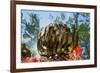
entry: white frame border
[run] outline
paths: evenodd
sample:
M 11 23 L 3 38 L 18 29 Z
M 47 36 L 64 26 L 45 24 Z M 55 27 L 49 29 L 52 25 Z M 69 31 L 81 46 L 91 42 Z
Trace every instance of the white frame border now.
M 94 64 L 94 31 L 93 33 L 94 29 L 94 9 L 79 8 L 76 8 L 72 7 L 74 8 L 66 7 L 67 8 L 63 7 L 58 7 L 46 6 L 32 5 L 18 5 L 17 3 L 16 8 L 16 68 L 18 69 L 33 68 L 49 67 L 53 67 L 57 66 L 55 67 L 62 66 L 70 66 L 81 65 L 85 65 Z M 78 12 L 89 12 L 90 14 L 90 28 L 91 26 L 90 31 L 90 49 L 91 47 L 90 54 L 90 60 L 83 60 L 81 61 L 82 60 L 78 61 L 68 61 L 54 62 L 46 62 L 32 63 L 21 63 L 21 52 L 20 54 L 21 50 L 20 51 L 21 43 L 21 32 L 20 34 L 21 30 L 21 17 L 20 19 L 21 15 L 21 9 L 37 10 L 41 10 L 56 11 L 63 11 Z

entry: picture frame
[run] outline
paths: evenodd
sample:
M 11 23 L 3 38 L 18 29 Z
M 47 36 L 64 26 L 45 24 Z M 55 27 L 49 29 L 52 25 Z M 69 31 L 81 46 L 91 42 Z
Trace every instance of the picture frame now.
M 11 67 L 11 71 L 12 73 L 15 72 L 20 72 L 37 71 L 53 70 L 68 69 L 85 68 L 97 67 L 97 6 L 91 5 L 84 5 L 72 4 L 56 3 L 39 2 L 27 1 L 11 1 L 11 29 L 10 31 L 11 35 L 10 40 L 11 38 L 11 55 L 10 53 L 11 57 L 11 61 L 10 61 L 11 66 L 10 69 Z M 31 11 L 40 13 L 40 17 L 41 15 L 45 18 L 45 21 L 44 21 L 47 25 L 46 20 L 49 22 L 50 20 L 46 18 L 44 17 L 46 17 L 48 13 L 45 12 L 57 12 L 53 15 L 52 13 L 52 16 L 57 15 L 57 13 L 62 12 L 64 13 L 65 11 L 65 14 L 68 13 L 68 12 L 73 14 L 74 13 L 81 13 L 86 14 L 84 13 L 89 13 L 89 17 L 87 14 L 87 18 L 89 18 L 89 26 L 90 30 L 89 35 L 90 35 L 89 39 L 90 43 L 89 42 L 90 46 L 90 50 L 89 53 L 90 51 L 89 61 L 85 60 L 86 59 L 79 61 L 81 60 L 77 61 L 79 60 L 72 61 L 68 60 L 70 61 L 57 61 L 56 63 L 56 59 L 52 62 L 47 62 L 27 63 L 23 63 L 21 56 L 22 56 L 21 50 L 22 44 L 21 46 L 22 40 L 23 39 L 21 35 L 22 35 L 22 19 L 21 15 L 22 16 L 21 12 L 22 12 L 24 17 L 28 22 L 28 17 L 25 15 L 29 14 L 27 13 L 26 14 L 24 10 L 26 10 L 26 12 L 27 12 L 31 13 Z M 81 15 L 80 18 L 78 20 L 82 19 Z M 42 18 L 39 19 L 42 21 Z M 79 22 L 80 24 L 81 26 L 81 22 Z M 40 26 L 41 28 L 41 23 Z M 43 14 L 41 13 L 45 13 Z M 86 23 L 88 23 L 87 21 Z M 44 26 L 43 24 L 42 26 Z M 82 36 L 84 36 L 83 34 Z M 70 15 L 71 17 L 71 14 Z

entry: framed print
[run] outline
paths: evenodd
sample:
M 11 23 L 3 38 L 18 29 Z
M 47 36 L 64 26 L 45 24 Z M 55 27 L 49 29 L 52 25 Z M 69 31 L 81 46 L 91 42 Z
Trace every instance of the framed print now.
M 11 72 L 18 72 L 33 71 L 52 70 L 66 69 L 79 68 L 83 68 L 96 67 L 97 65 L 97 7 L 92 5 L 83 5 L 71 4 L 53 3 L 24 1 L 11 1 Z

